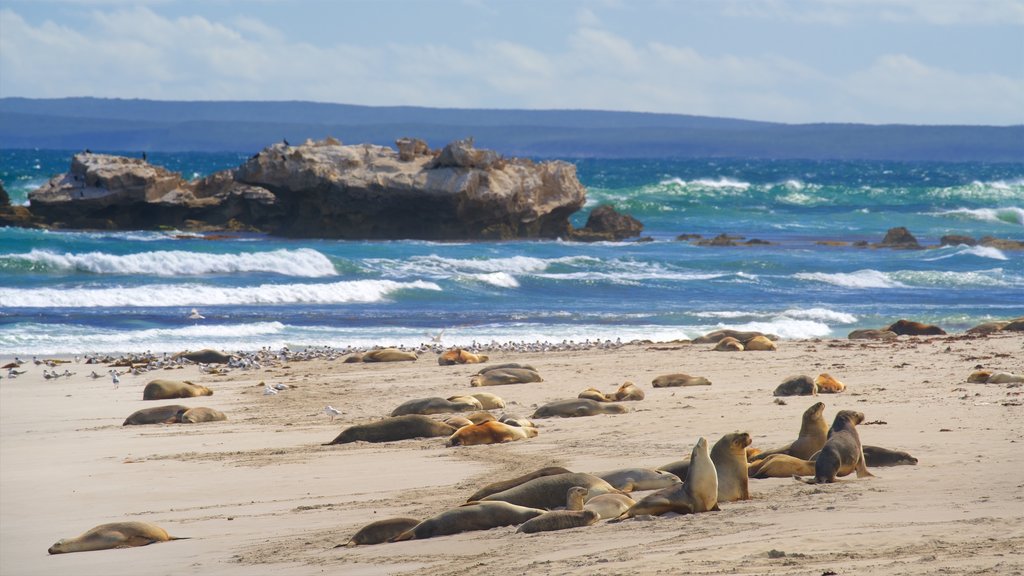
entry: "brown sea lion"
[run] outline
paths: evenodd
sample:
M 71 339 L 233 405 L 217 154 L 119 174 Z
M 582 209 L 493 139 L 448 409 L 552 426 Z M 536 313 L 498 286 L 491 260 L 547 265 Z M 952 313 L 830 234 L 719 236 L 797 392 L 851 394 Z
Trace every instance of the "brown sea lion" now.
M 466 416 L 473 424 L 480 424 L 491 421 L 495 421 L 497 420 L 494 415 L 489 412 L 483 411 L 480 411 L 471 413 Z
M 363 353 L 354 353 L 344 358 L 343 363 L 363 363 Z
M 899 336 L 897 334 L 888 330 L 863 329 L 859 329 L 850 332 L 847 337 L 849 340 L 883 340 L 887 341 L 894 340 Z
M 487 355 L 477 355 L 459 348 L 454 348 L 446 351 L 438 357 L 438 364 L 443 366 L 461 364 L 471 364 L 487 362 L 489 358 Z
M 482 367 L 473 375 L 480 375 L 494 370 L 513 369 L 520 369 L 529 370 L 534 372 L 538 372 L 537 369 L 530 365 L 519 363 L 504 363 Z
M 778 340 L 778 336 L 771 334 L 766 334 L 755 331 L 740 331 L 729 329 L 716 330 L 697 338 L 692 341 L 695 344 L 717 343 L 726 337 L 730 337 L 735 339 L 742 343 L 758 336 L 763 336 L 771 340 Z
M 416 361 L 419 357 L 413 352 L 405 351 L 394 348 L 385 348 L 367 352 L 362 355 L 362 360 L 365 363 L 380 362 Z
M 373 522 L 363 527 L 354 534 L 346 544 L 335 546 L 335 548 L 343 546 L 372 545 L 389 542 L 399 535 L 415 527 L 421 521 L 413 518 L 391 518 Z
M 628 412 L 628 408 L 620 404 L 596 402 L 592 399 L 574 399 L 554 401 L 539 407 L 531 417 L 537 419 L 555 417 L 576 417 L 593 416 L 603 414 L 620 414 Z
M 611 402 L 615 400 L 597 389 L 592 387 L 586 389 L 579 394 L 577 398 L 584 399 L 589 399 L 598 402 Z
M 503 368 L 499 369 L 493 369 L 471 377 L 470 384 L 473 387 L 504 385 L 538 382 L 544 381 L 538 372 L 523 368 Z
M 919 322 L 901 319 L 885 328 L 885 329 L 898 335 L 913 335 L 917 336 L 926 335 L 946 335 L 946 331 L 939 327 L 934 325 L 924 324 Z
M 970 374 L 967 378 L 967 383 L 986 383 L 993 373 L 993 371 L 989 370 L 976 370 Z
M 485 502 L 470 502 L 457 508 L 451 509 L 421 522 L 414 527 L 394 538 L 395 542 L 455 534 L 468 531 L 486 530 L 502 526 L 517 525 L 546 512 L 544 510 L 521 506 L 502 501 L 487 501 Z
M 867 469 L 862 446 L 856 426 L 865 420 L 863 413 L 850 410 L 842 410 L 837 414 L 829 431 L 828 439 L 822 449 L 817 455 L 815 462 L 815 475 L 813 479 L 807 480 L 797 476 L 796 478 L 809 484 L 833 483 L 837 476 L 845 476 L 855 471 L 858 478 L 873 476 Z
M 660 470 L 645 468 L 625 468 L 593 474 L 603 479 L 615 488 L 624 492 L 656 490 L 669 487 L 682 482 L 680 478 L 674 474 Z
M 994 321 L 992 322 L 986 322 L 975 326 L 966 330 L 966 334 L 977 334 L 986 335 L 997 332 L 1002 331 L 1009 322 L 1003 321 Z
M 213 395 L 213 391 L 206 387 L 186 381 L 176 381 L 170 380 L 158 379 L 150 382 L 145 386 L 143 394 L 143 400 L 162 400 Z
M 906 452 L 888 449 L 880 447 L 868 445 L 862 445 L 866 465 L 870 467 L 876 467 L 906 465 L 917 465 L 918 459 Z
M 645 395 L 644 391 L 631 381 L 625 381 L 612 395 L 615 401 L 640 401 L 644 399 Z
M 188 410 L 188 406 L 178 405 L 168 405 L 142 409 L 133 413 L 124 421 L 123 426 L 134 425 L 167 424 L 177 423 L 182 412 Z
M 777 344 L 773 341 L 764 336 L 756 336 L 743 343 L 744 350 L 749 351 L 776 351 L 778 348 Z
M 693 448 L 685 481 L 681 484 L 660 490 L 645 497 L 614 520 L 621 520 L 641 515 L 659 515 L 669 512 L 688 514 L 719 510 L 717 499 L 718 489 L 718 480 L 715 466 L 710 456 L 706 439 L 701 437 Z
M 509 425 L 514 426 L 534 428 L 538 427 L 533 421 L 524 417 L 520 417 L 513 415 L 503 413 L 498 419 L 498 421 Z
M 484 497 L 482 501 L 502 501 L 533 508 L 552 509 L 564 504 L 567 490 L 574 486 L 581 486 L 587 488 L 594 495 L 619 492 L 609 484 L 597 476 L 583 473 L 564 473 L 535 478 L 519 485 Z
M 715 466 L 718 483 L 717 499 L 719 503 L 750 499 L 748 484 L 748 473 L 746 455 L 746 447 L 750 445 L 752 440 L 749 433 L 726 433 L 712 448 L 710 452 L 711 459 Z
M 214 363 L 223 364 L 229 363 L 235 356 L 211 349 L 204 349 L 199 351 L 181 352 L 172 356 L 176 359 L 183 358 L 196 363 L 210 364 Z
M 484 422 L 484 423 L 465 426 L 460 428 L 450 436 L 446 443 L 447 447 L 504 443 L 536 437 L 538 433 L 536 428 L 512 426 L 507 424 L 495 421 Z
M 424 415 L 459 412 L 463 412 L 471 410 L 479 410 L 483 407 L 480 402 L 472 397 L 453 400 L 437 397 L 429 397 L 409 400 L 401 404 L 391 412 L 390 416 L 399 416 L 411 414 L 419 414 Z
M 814 383 L 819 393 L 839 393 L 844 391 L 846 387 L 844 383 L 827 373 L 821 373 L 814 379 Z
M 451 416 L 453 417 L 446 418 L 444 422 L 457 429 L 466 426 L 474 424 L 471 420 L 462 416 Z
M 757 479 L 774 478 L 790 478 L 794 476 L 813 475 L 815 467 L 814 462 L 785 454 L 780 453 L 770 455 L 749 465 L 748 472 L 748 477 Z
M 823 416 L 825 406 L 823 402 L 817 402 L 805 410 L 802 416 L 800 429 L 797 440 L 780 448 L 762 451 L 749 460 L 754 461 L 762 459 L 774 454 L 786 454 L 804 460 L 808 459 L 822 448 L 827 440 L 828 430 L 828 425 Z
M 729 337 L 725 337 L 718 341 L 718 343 L 714 346 L 713 350 L 716 351 L 730 352 L 743 351 L 745 348 L 744 344 L 735 338 Z
M 704 377 L 698 376 L 692 376 L 682 373 L 674 373 L 656 377 L 652 381 L 652 386 L 656 388 L 671 387 L 700 386 L 711 385 L 711 381 Z
M 601 519 L 611 519 L 616 518 L 621 515 L 636 503 L 632 498 L 623 494 L 604 494 L 588 498 L 584 506 L 585 510 L 592 510 L 598 513 Z
M 494 394 L 485 392 L 479 392 L 469 395 L 481 402 L 481 409 L 486 410 L 498 409 L 505 408 L 506 404 L 505 400 Z
M 422 415 L 405 415 L 396 417 L 389 417 L 370 423 L 351 426 L 342 431 L 335 439 L 325 445 L 350 443 L 356 441 L 377 442 L 386 442 L 417 438 L 449 436 L 457 430 L 453 427 L 447 424 Z
M 51 546 L 48 550 L 49 554 L 55 554 L 90 551 L 143 546 L 158 542 L 163 542 L 188 538 L 170 536 L 163 528 L 147 522 L 135 521 L 127 521 L 104 524 L 97 526 L 74 538 L 62 539 Z
M 521 476 L 506 480 L 492 483 L 485 486 L 477 491 L 467 499 L 467 502 L 481 500 L 490 495 L 498 493 L 515 487 L 537 478 L 554 475 L 571 473 L 569 470 L 562 467 L 545 467 Z
M 219 421 L 226 421 L 227 417 L 224 413 L 214 409 L 205 407 L 195 407 L 187 410 L 180 414 L 179 418 L 179 422 L 184 423 L 201 423 Z
M 550 511 L 526 521 L 517 529 L 516 533 L 531 533 L 560 530 L 588 526 L 594 524 L 600 520 L 600 515 L 597 511 L 584 509 L 583 504 L 584 496 L 589 492 L 587 488 L 577 486 L 568 489 L 566 510 Z
M 812 378 L 806 375 L 789 376 L 774 390 L 773 395 L 776 396 L 816 395 L 818 394 L 817 386 Z

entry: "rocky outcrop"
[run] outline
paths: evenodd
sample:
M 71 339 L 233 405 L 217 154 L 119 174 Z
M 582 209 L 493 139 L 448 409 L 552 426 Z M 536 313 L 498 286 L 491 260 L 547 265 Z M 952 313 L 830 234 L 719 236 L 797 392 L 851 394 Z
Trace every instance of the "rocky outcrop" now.
M 580 229 L 573 229 L 568 237 L 573 240 L 584 241 L 618 241 L 639 236 L 643 229 L 643 224 L 638 220 L 628 215 L 617 212 L 613 207 L 606 205 L 596 207 L 592 210 L 584 227 Z
M 884 248 L 905 249 L 921 249 L 922 247 L 906 227 L 896 227 L 888 230 L 882 242 L 876 245 L 876 247 Z
M 33 227 L 38 227 L 38 218 L 35 218 L 25 206 L 15 206 L 11 204 L 10 197 L 4 186 L 3 181 L 0 179 L 0 226 L 12 226 L 28 228 Z

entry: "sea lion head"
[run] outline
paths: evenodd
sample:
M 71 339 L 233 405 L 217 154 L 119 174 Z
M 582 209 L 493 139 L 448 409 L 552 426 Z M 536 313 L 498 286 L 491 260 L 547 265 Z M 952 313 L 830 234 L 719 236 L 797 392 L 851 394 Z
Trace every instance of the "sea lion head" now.
M 66 539 L 60 539 L 49 548 L 48 551 L 49 554 L 56 554 L 68 552 L 66 548 Z
M 741 433 L 734 433 L 731 442 L 731 446 L 732 450 L 745 455 L 745 450 L 752 442 L 752 438 L 750 434 L 746 432 Z
M 817 402 L 811 406 L 805 411 L 804 415 L 805 419 L 815 419 L 821 417 L 823 413 L 826 405 L 822 402 Z
M 842 410 L 837 413 L 833 426 L 833 429 L 840 428 L 850 428 L 863 422 L 865 417 L 863 413 L 851 410 Z

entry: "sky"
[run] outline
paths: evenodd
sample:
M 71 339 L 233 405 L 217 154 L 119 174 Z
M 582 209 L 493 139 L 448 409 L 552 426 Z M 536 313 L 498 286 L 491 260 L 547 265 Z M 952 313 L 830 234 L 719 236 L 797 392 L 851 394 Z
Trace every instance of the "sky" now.
M 826 122 L 1005 125 L 1024 124 L 1024 0 L 220 0 L 0 0 L 0 97 L 55 97 L 84 96 L 173 100 L 301 100 L 371 105 L 406 105 L 449 108 L 590 109 L 689 114 L 794 123 Z

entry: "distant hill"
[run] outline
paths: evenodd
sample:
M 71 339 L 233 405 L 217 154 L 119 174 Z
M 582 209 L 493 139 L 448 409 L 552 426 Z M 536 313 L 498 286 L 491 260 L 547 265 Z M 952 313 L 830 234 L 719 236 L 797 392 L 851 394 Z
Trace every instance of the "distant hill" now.
M 478 146 L 494 149 L 506 155 L 573 158 L 582 157 L 653 158 L 719 157 L 781 159 L 842 159 L 1007 162 L 1024 160 L 1024 126 L 937 126 L 833 124 L 786 124 L 684 115 L 603 111 L 450 109 L 411 107 L 379 107 L 290 101 L 268 102 L 244 101 L 164 101 L 85 98 L 46 99 L 4 98 L 0 100 L 0 148 L 255 152 L 284 137 L 293 142 L 333 136 L 347 143 L 367 142 L 391 146 L 397 138 L 410 136 L 424 139 L 435 148 L 455 139 L 473 135 Z

